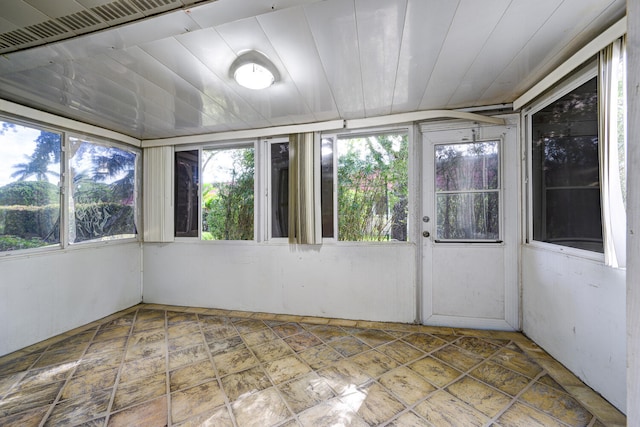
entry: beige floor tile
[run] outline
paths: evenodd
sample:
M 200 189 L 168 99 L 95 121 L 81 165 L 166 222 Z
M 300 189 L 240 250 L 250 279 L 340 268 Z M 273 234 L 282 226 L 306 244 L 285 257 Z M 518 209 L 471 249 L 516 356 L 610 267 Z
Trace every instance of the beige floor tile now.
M 274 388 L 270 388 L 256 393 L 246 395 L 235 401 L 232 405 L 233 412 L 239 427 L 264 427 L 276 425 L 286 420 L 292 415 L 284 402 L 278 393 Z
M 209 358 L 209 350 L 203 344 L 185 348 L 169 353 L 169 370 L 173 370 L 179 367 L 204 360 Z
M 424 377 L 429 382 L 439 387 L 443 387 L 457 378 L 463 373 L 449 366 L 438 360 L 431 357 L 426 357 L 410 364 L 408 367 Z
M 308 364 L 313 369 L 317 370 L 330 365 L 334 362 L 343 358 L 343 356 L 341 355 L 332 348 L 324 344 L 319 346 L 310 348 L 299 353 L 298 356 Z
M 204 336 L 207 343 L 218 340 L 222 340 L 228 338 L 236 336 L 239 334 L 235 327 L 232 325 L 223 325 L 219 326 L 208 326 L 202 330 Z
M 168 348 L 170 352 L 174 351 L 188 347 L 204 344 L 205 342 L 202 334 L 198 331 L 181 335 L 169 335 L 168 344 Z
M 500 347 L 499 345 L 493 344 L 480 338 L 474 337 L 462 337 L 455 342 L 455 345 L 468 351 L 484 358 L 489 357 L 495 353 Z
M 139 359 L 134 359 L 124 363 L 121 370 L 119 382 L 122 384 L 138 380 L 138 379 L 160 373 L 166 372 L 166 357 L 162 355 L 160 356 L 156 356 Z
M 385 389 L 377 383 L 372 383 L 359 389 L 364 395 L 364 400 L 360 401 L 359 396 L 352 400 L 348 396 L 342 396 L 341 400 L 345 401 L 362 419 L 370 425 L 379 425 L 389 420 L 397 415 L 405 409 L 405 406 L 394 397 Z
M 393 427 L 433 427 L 433 425 L 429 423 L 425 420 L 412 412 L 408 412 L 403 414 L 393 421 L 386 426 Z
M 98 353 L 84 356 L 78 363 L 75 371 L 75 375 L 82 375 L 88 372 L 96 372 L 100 370 L 112 368 L 120 366 L 124 355 L 124 352 L 110 352 Z
M 365 330 L 350 331 L 352 334 L 354 336 L 368 345 L 372 347 L 376 347 L 380 345 L 388 343 L 395 340 L 395 337 L 381 330 L 373 329 L 363 329 Z
M 288 356 L 292 356 L 294 352 L 283 340 L 279 339 L 275 339 L 264 344 L 253 347 L 252 348 L 255 355 L 260 362 L 265 363 L 284 357 Z
M 241 348 L 245 347 L 243 340 L 240 336 L 235 336 L 230 338 L 213 341 L 208 343 L 209 350 L 212 356 L 214 356 L 232 351 Z
M 54 366 L 29 370 L 22 379 L 18 388 L 22 390 L 37 386 L 45 385 L 51 383 L 61 381 L 66 379 L 71 375 L 75 367 L 75 362 L 69 362 Z
M 3 398 L 0 402 L 0 418 L 15 414 L 53 403 L 64 383 L 64 381 L 33 387 L 25 390 L 12 392 Z
M 304 328 L 302 328 L 299 324 L 295 323 L 285 323 L 272 327 L 273 331 L 280 337 L 283 338 L 303 332 L 304 332 Z
M 377 348 L 377 350 L 388 356 L 392 358 L 401 364 L 406 364 L 423 356 L 425 353 L 406 343 L 402 341 L 396 341 L 383 345 Z
M 402 338 L 402 340 L 425 352 L 431 352 L 447 344 L 447 341 L 441 339 L 431 335 L 419 333 L 415 333 Z
M 544 384 L 536 383 L 522 394 L 518 399 L 561 421 L 572 426 L 587 426 L 593 417 L 592 414 L 582 407 L 575 399 L 568 395 Z
M 258 364 L 258 360 L 253 356 L 249 349 L 242 345 L 228 352 L 219 354 L 213 357 L 214 362 L 220 376 L 226 375 L 232 373 L 242 371 Z
M 211 362 L 207 359 L 193 364 L 182 367 L 170 372 L 169 376 L 170 386 L 170 391 L 173 392 L 182 389 L 188 388 L 203 382 L 216 378 L 216 374 Z
M 4 376 L 21 372 L 25 371 L 34 364 L 39 357 L 40 357 L 40 353 L 36 354 L 30 354 L 26 355 L 16 358 L 10 358 L 11 355 L 1 358 L 0 365 L 0 376 L 4 377 Z
M 157 427 L 167 426 L 168 422 L 167 401 L 166 395 L 158 398 L 124 410 L 111 415 L 108 422 L 108 427 L 129 427 L 134 426 Z
M 456 398 L 443 391 L 439 391 L 428 398 L 423 402 L 417 405 L 414 409 L 415 412 L 434 425 L 439 427 L 482 426 L 489 420 L 485 415 Z
M 371 347 L 354 337 L 350 336 L 346 336 L 331 341 L 329 344 L 332 348 L 345 357 L 349 357 L 370 349 Z
M 466 371 L 483 361 L 482 357 L 453 345 L 449 345 L 432 353 L 432 356 L 437 358 L 445 362 L 462 371 Z
M 61 426 L 65 425 L 74 426 L 89 421 L 94 418 L 99 418 L 107 415 L 111 395 L 110 391 L 101 391 L 92 393 L 76 398 L 66 400 L 58 403 L 53 410 L 47 419 L 45 426 Z
M 155 375 L 139 379 L 123 385 L 118 385 L 116 391 L 112 407 L 112 411 L 117 411 L 143 402 L 151 399 L 165 395 L 167 392 L 166 377 L 165 373 Z
M 262 329 L 266 329 L 267 325 L 263 321 L 256 319 L 247 319 L 240 322 L 234 323 L 235 327 L 240 334 L 244 334 L 257 331 Z
M 511 404 L 512 398 L 466 375 L 465 377 L 448 386 L 446 389 L 447 392 L 468 404 L 489 417 L 493 417 L 499 413 Z
M 364 372 L 359 366 L 347 359 L 342 359 L 329 366 L 318 371 L 318 374 L 325 379 L 330 387 L 339 395 L 358 387 L 371 380 L 371 377 Z
M 497 353 L 491 360 L 507 368 L 522 374 L 530 378 L 534 378 L 542 371 L 541 367 L 523 353 L 506 348 L 504 348 Z
M 246 394 L 254 393 L 263 390 L 272 386 L 271 381 L 262 367 L 257 366 L 246 370 L 225 376 L 221 378 L 223 388 L 231 402 Z
M 527 386 L 531 380 L 515 372 L 490 361 L 482 364 L 470 372 L 470 375 L 512 396 L 515 396 Z
M 305 427 L 347 426 L 352 427 L 368 427 L 369 425 L 356 414 L 347 404 L 336 398 L 315 406 L 304 412 L 299 415 L 299 421 Z
M 389 371 L 380 377 L 379 382 L 408 405 L 412 405 L 423 399 L 429 394 L 437 389 L 428 382 L 420 375 L 414 371 L 406 367 L 399 367 Z
M 46 405 L 4 417 L 0 415 L 0 425 L 7 426 L 34 427 L 38 427 L 50 408 L 50 405 Z
M 565 425 L 549 416 L 535 409 L 520 403 L 516 403 L 504 412 L 497 421 L 502 427 L 561 427 Z
M 86 354 L 98 353 L 107 351 L 121 351 L 125 348 L 127 341 L 128 337 L 120 337 L 109 340 L 101 340 L 93 342 L 87 349 Z
M 311 368 L 297 357 L 293 356 L 292 355 L 266 363 L 264 366 L 267 373 L 275 385 L 294 379 L 307 373 L 311 372 Z
M 322 341 L 310 332 L 304 331 L 304 332 L 289 336 L 284 338 L 284 340 L 294 351 L 299 352 L 312 347 L 317 346 L 322 344 Z
M 399 366 L 399 363 L 393 359 L 375 350 L 368 351 L 349 358 L 352 362 L 359 366 L 364 372 L 372 378 L 376 378 L 386 372 Z
M 310 333 L 311 332 L 324 342 L 329 343 L 337 339 L 349 336 L 349 334 L 339 326 L 329 325 L 320 325 L 309 328 Z
M 65 386 L 63 390 L 60 398 L 64 400 L 78 397 L 109 388 L 114 386 L 118 372 L 118 368 L 109 368 L 111 369 L 102 370 L 95 373 L 89 373 L 85 375 L 72 377 Z
M 243 334 L 242 338 L 249 347 L 253 347 L 277 339 L 278 337 L 275 332 L 270 329 L 261 329 L 261 330 L 245 334 Z
M 324 379 L 315 373 L 308 374 L 278 387 L 287 403 L 294 413 L 299 413 L 336 396 Z
M 171 394 L 171 416 L 173 424 L 183 421 L 192 416 L 208 411 L 225 403 L 225 397 L 216 380 L 212 380 L 194 387 L 181 390 Z
M 174 426 L 181 427 L 234 427 L 234 425 L 228 410 L 226 406 L 222 406 L 212 411 L 198 415 L 178 424 L 174 424 Z
M 131 325 L 120 325 L 107 328 L 100 328 L 94 338 L 92 342 L 106 341 L 119 338 L 125 338 L 129 336 L 131 329 Z

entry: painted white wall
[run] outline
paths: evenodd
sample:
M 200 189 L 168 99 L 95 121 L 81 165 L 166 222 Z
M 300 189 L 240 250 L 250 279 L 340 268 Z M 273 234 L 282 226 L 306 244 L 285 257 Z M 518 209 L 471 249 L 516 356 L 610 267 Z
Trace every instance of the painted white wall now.
M 10 255 L 0 259 L 0 356 L 96 320 L 141 302 L 141 248 L 138 242 L 93 246 L 25 255 Z
M 416 302 L 415 245 L 411 243 L 369 244 L 328 244 L 304 247 L 285 244 L 243 242 L 177 242 L 167 244 L 147 243 L 144 248 L 144 302 L 220 308 L 226 309 L 382 321 L 414 322 Z
M 525 245 L 522 250 L 523 328 L 524 333 L 591 387 L 601 394 L 621 411 L 626 412 L 626 300 L 625 271 L 605 267 L 603 262 L 565 254 L 532 245 Z

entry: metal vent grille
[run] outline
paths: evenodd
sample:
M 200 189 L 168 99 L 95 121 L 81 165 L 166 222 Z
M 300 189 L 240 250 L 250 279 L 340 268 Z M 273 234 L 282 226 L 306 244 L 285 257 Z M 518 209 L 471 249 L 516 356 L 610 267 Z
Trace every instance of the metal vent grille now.
M 122 0 L 118 0 L 107 4 L 91 8 L 90 10 L 97 14 L 100 18 L 107 22 L 112 21 L 125 19 L 132 16 L 137 15 L 139 12 L 131 5 Z
M 31 43 L 37 41 L 37 37 L 34 36 L 22 29 L 18 29 L 6 33 L 0 34 L 0 40 L 9 45 L 10 46 L 19 46 Z
M 25 29 L 39 37 L 43 39 L 57 36 L 62 35 L 69 31 L 54 21 L 50 20 L 45 22 L 25 27 Z
M 147 11 L 165 7 L 174 4 L 178 3 L 178 0 L 130 0 L 132 4 L 142 11 Z
M 82 11 L 76 13 L 58 18 L 58 21 L 74 31 L 79 31 L 84 29 L 93 27 L 100 24 L 100 20 L 93 15 L 87 11 Z

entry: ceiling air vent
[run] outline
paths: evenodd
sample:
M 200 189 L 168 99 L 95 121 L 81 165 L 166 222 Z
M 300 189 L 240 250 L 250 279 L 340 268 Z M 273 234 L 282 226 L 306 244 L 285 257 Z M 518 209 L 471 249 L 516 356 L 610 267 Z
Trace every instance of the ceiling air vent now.
M 132 4 L 133 4 L 142 11 L 147 11 L 172 5 L 179 2 L 176 0 L 130 0 Z M 177 5 L 180 6 L 180 4 Z
M 132 6 L 126 2 L 122 0 L 118 0 L 101 6 L 92 7 L 90 10 L 98 15 L 102 19 L 107 22 L 125 19 L 129 17 L 137 15 L 139 12 Z
M 25 29 L 43 39 L 54 37 L 65 34 L 69 31 L 54 21 L 50 20 L 42 23 L 24 27 Z
M 19 46 L 34 42 L 38 40 L 35 36 L 21 29 L 16 30 L 0 34 L 0 41 L 11 46 Z
M 65 25 L 67 27 L 74 31 L 78 32 L 84 29 L 93 27 L 100 24 L 100 21 L 93 15 L 87 11 L 81 11 L 76 13 L 64 16 L 58 18 L 58 21 Z

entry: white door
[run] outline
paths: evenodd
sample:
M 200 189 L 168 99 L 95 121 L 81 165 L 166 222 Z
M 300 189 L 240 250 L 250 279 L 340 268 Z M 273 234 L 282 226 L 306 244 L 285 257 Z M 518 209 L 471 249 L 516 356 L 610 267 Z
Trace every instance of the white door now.
M 484 125 L 468 122 L 425 124 L 421 126 L 422 140 L 422 212 L 420 218 L 422 262 L 422 282 L 420 308 L 423 324 L 430 325 L 490 329 L 519 330 L 518 230 L 520 217 L 519 202 L 520 171 L 518 115 L 503 116 L 506 125 Z

